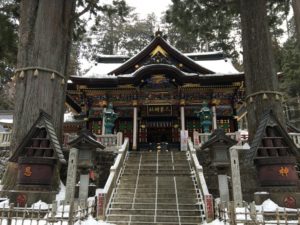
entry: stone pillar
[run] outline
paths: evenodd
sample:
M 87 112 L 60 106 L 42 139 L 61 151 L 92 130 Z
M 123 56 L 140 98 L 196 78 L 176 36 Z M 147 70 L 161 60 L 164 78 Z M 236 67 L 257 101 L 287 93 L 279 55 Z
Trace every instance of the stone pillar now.
M 212 130 L 218 129 L 217 128 L 217 117 L 216 110 L 216 106 L 212 106 L 212 111 L 213 121 L 211 122 L 213 122 L 212 126 Z
M 133 101 L 133 144 L 132 148 L 133 150 L 137 150 L 137 129 L 138 131 L 137 126 L 137 101 Z
M 104 109 L 103 107 L 102 118 L 102 135 L 105 135 L 105 116 L 104 115 L 106 110 L 106 106 Z
M 233 147 L 230 148 L 230 152 L 231 168 L 232 189 L 233 193 L 233 199 L 235 203 L 236 206 L 241 207 L 242 207 L 242 201 L 243 203 L 242 195 L 241 184 L 240 175 L 239 160 L 238 153 L 238 149 L 233 146 Z
M 229 193 L 228 180 L 227 175 L 218 175 L 219 190 L 221 203 L 225 202 L 229 202 Z
M 68 204 L 72 205 L 74 201 L 75 188 L 76 182 L 76 177 L 78 158 L 78 149 L 74 148 L 72 148 L 70 149 L 68 165 L 67 178 L 66 185 L 65 202 Z
M 80 176 L 79 196 L 80 205 L 85 205 L 86 202 L 88 198 L 89 179 L 89 174 L 88 173 L 82 174 Z

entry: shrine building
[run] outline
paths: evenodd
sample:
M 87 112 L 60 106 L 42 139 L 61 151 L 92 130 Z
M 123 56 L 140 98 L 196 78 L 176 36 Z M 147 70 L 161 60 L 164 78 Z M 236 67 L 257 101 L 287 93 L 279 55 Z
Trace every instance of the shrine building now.
M 229 59 L 225 57 L 222 52 L 192 53 L 185 54 L 170 45 L 162 36 L 161 32 L 157 32 L 154 38 L 146 47 L 133 57 L 121 56 L 97 56 L 97 64 L 83 76 L 71 76 L 68 85 L 66 103 L 77 114 L 76 118 L 95 134 L 105 134 L 105 121 L 102 116 L 109 104 L 113 104 L 113 109 L 118 116 L 114 123 L 113 132 L 122 132 L 124 137 L 128 137 L 133 150 L 146 148 L 151 143 L 165 142 L 177 148 L 180 142 L 180 130 L 188 130 L 189 136 L 192 137 L 193 131 L 204 132 L 196 113 L 206 104 L 212 112 L 212 122 L 209 129 L 223 128 L 227 132 L 233 132 L 238 131 L 237 112 L 244 94 L 244 74 L 236 70 Z M 65 125 L 65 132 L 77 132 L 80 126 L 69 127 Z

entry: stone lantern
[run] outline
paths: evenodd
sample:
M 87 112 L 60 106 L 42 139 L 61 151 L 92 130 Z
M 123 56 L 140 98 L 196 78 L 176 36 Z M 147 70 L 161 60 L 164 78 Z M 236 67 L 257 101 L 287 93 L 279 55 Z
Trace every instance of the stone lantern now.
M 209 153 L 211 162 L 211 166 L 218 168 L 230 167 L 230 159 L 229 148 L 237 143 L 236 141 L 228 137 L 225 133 L 223 129 L 216 129 L 212 134 L 209 140 L 202 145 L 201 149 L 209 149 Z
M 79 150 L 78 157 L 78 168 L 81 169 L 87 169 L 92 168 L 94 164 L 93 161 L 95 158 L 97 149 L 104 149 L 105 147 L 100 142 L 96 141 L 96 138 L 89 130 L 85 129 L 81 131 L 80 131 L 77 138 L 68 143 L 71 147 L 76 148 Z
M 206 154 L 206 161 L 203 165 L 205 171 L 207 175 L 208 186 L 211 191 L 215 194 L 220 196 L 221 202 L 228 202 L 230 198 L 229 191 L 228 178 L 231 173 L 230 167 L 231 163 L 230 156 L 230 152 L 229 148 L 237 143 L 236 141 L 228 137 L 225 133 L 223 129 L 216 129 L 212 134 L 209 140 L 201 146 L 202 151 L 199 151 L 198 156 L 202 154 Z
M 209 133 L 211 131 L 212 121 L 212 114 L 210 109 L 207 104 L 208 103 L 204 103 L 200 111 L 195 112 L 196 116 L 200 119 L 200 123 L 204 133 Z
M 97 149 L 104 149 L 105 147 L 99 142 L 95 140 L 96 138 L 89 130 L 85 129 L 81 131 L 76 139 L 67 144 L 73 148 L 79 149 L 78 150 L 78 163 L 77 168 L 79 169 L 80 173 L 80 178 L 79 199 L 82 200 L 86 200 L 88 196 L 89 178 L 89 172 L 94 166 L 95 165 L 94 160 L 96 157 Z

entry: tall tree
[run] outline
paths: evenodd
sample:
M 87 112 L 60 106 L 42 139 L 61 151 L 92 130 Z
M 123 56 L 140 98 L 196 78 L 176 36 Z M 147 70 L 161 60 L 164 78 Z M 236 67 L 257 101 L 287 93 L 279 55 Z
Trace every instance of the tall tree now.
M 61 135 L 64 110 L 65 94 L 66 85 L 62 84 L 68 80 L 67 72 L 67 68 L 70 52 L 72 36 L 72 25 L 75 9 L 76 0 L 30 0 L 32 1 L 22 0 L 20 7 L 20 16 L 19 43 L 17 61 L 17 67 L 20 71 L 17 74 L 14 119 L 13 134 L 11 147 L 12 151 L 18 146 L 38 116 L 40 109 L 45 111 L 52 116 L 55 130 L 59 137 Z M 14 188 L 17 171 L 17 167 L 13 163 L 9 164 L 5 175 L 3 179 L 4 189 L 9 189 Z M 53 73 L 55 78 L 53 79 Z
M 167 11 L 166 16 L 166 21 L 176 28 L 179 33 L 186 36 L 186 38 L 191 38 L 190 41 L 185 42 L 194 45 L 195 35 L 198 45 L 198 49 L 205 50 L 202 46 L 206 46 L 206 49 L 210 51 L 221 50 L 230 55 L 233 59 L 237 59 L 238 56 L 240 28 L 239 7 L 239 0 L 222 1 L 210 0 L 172 0 L 173 3 Z M 280 38 L 283 33 L 282 29 L 280 28 L 285 17 L 281 15 L 287 15 L 289 8 L 289 0 L 268 0 L 267 4 L 269 23 L 274 38 Z
M 292 0 L 292 5 L 294 14 L 294 18 L 296 27 L 297 38 L 299 46 L 300 44 L 300 1 L 298 0 Z
M 20 6 L 19 37 L 17 62 L 16 85 L 16 90 L 13 133 L 11 150 L 14 151 L 33 124 L 37 117 L 41 108 L 52 116 L 54 127 L 58 137 L 61 137 L 64 111 L 66 84 L 68 77 L 68 65 L 71 51 L 72 37 L 74 36 L 73 27 L 76 21 L 77 31 L 82 27 L 78 18 L 85 13 L 89 12 L 95 15 L 98 10 L 103 10 L 99 0 L 29 0 L 21 0 Z M 15 185 L 17 175 L 17 166 L 11 162 L 7 167 L 6 172 L 2 180 L 3 185 L 3 189 L 12 189 Z M 120 2 L 115 6 L 119 9 L 118 13 L 122 14 L 122 5 L 125 0 L 115 1 L 113 2 Z M 55 183 L 54 188 L 58 185 L 59 177 L 58 175 Z M 81 11 L 76 12 L 76 5 L 80 7 Z
M 240 8 L 241 14 L 242 38 L 244 64 L 246 87 L 246 95 L 255 95 L 252 97 L 253 103 L 251 101 L 251 97 L 247 98 L 247 115 L 249 123 L 248 124 L 249 135 L 251 140 L 255 133 L 262 115 L 267 110 L 272 109 L 283 125 L 284 123 L 284 119 L 283 112 L 280 101 L 276 99 L 276 94 L 267 94 L 268 91 L 272 92 L 278 90 L 278 82 L 274 65 L 274 60 L 272 51 L 271 40 L 268 23 L 266 4 L 266 0 L 241 0 Z M 268 99 L 264 99 L 267 95 Z

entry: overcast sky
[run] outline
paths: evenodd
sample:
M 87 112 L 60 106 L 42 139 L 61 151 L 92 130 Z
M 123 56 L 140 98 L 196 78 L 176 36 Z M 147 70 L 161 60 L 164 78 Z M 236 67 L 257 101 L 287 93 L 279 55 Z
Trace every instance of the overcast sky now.
M 141 18 L 145 18 L 147 14 L 149 14 L 153 12 L 156 14 L 157 18 L 161 18 L 161 17 L 168 7 L 166 7 L 172 3 L 171 0 L 126 0 L 126 1 L 128 5 L 136 8 L 135 12 L 139 14 Z

